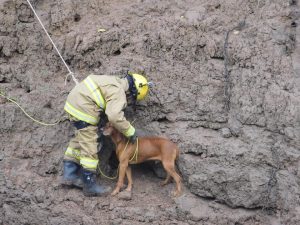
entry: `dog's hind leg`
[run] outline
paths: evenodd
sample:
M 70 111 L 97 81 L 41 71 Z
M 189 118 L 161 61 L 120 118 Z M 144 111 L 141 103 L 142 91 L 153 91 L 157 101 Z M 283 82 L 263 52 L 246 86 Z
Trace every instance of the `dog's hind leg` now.
M 163 165 L 168 174 L 170 174 L 175 181 L 176 183 L 176 191 L 174 192 L 174 196 L 176 197 L 180 196 L 182 191 L 181 188 L 181 178 L 178 173 L 177 173 L 175 169 L 174 162 L 164 161 L 163 160 Z

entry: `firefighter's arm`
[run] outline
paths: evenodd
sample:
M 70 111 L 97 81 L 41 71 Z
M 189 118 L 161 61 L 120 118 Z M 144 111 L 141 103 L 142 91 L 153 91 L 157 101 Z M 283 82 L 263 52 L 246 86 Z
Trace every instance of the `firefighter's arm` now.
M 127 104 L 126 96 L 125 91 L 115 86 L 112 87 L 110 87 L 109 93 L 110 94 L 106 96 L 106 107 L 105 112 L 107 116 L 109 121 L 113 124 L 113 126 L 117 129 L 127 137 L 133 136 L 135 133 L 135 128 L 131 125 L 129 121 L 127 121 L 124 115 L 124 111 L 122 111 L 126 108 Z

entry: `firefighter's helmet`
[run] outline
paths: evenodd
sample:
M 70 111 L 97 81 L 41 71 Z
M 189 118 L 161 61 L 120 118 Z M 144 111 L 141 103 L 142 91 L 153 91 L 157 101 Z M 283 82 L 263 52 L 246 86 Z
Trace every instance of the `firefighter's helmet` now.
M 144 99 L 147 95 L 149 90 L 149 86 L 146 78 L 142 75 L 135 73 L 127 73 L 132 76 L 134 83 L 134 85 L 136 89 L 136 93 L 134 95 L 136 96 L 136 100 L 138 100 L 139 101 Z

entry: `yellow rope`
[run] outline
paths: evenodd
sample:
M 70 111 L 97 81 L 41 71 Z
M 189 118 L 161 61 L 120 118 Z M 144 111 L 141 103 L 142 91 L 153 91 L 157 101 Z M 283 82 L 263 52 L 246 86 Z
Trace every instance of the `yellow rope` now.
M 129 161 L 129 162 L 133 162 L 132 161 L 135 157 L 135 162 L 137 162 L 138 152 L 138 137 L 137 140 L 137 144 L 136 149 L 133 156 Z M 127 141 L 127 143 L 128 143 L 128 142 Z
M 71 75 L 73 80 L 77 86 L 78 83 L 78 81 L 75 77 L 73 72 L 72 72 L 67 64 L 63 58 L 61 54 L 53 41 L 48 32 L 44 26 L 42 22 L 37 14 L 29 0 L 27 0 L 28 3 L 34 14 L 42 27 L 46 34 L 52 44 L 54 48 L 57 52 L 63 63 L 69 72 L 68 76 Z
M 110 177 L 104 174 L 101 169 L 100 166 L 100 165 L 99 163 L 98 169 L 101 175 L 106 178 L 109 179 L 113 180 L 117 178 L 119 173 L 119 167 L 118 165 L 117 173 L 115 177 Z
M 41 125 L 48 126 L 52 126 L 56 125 L 62 121 L 63 119 L 63 118 L 54 123 L 46 123 L 39 121 L 35 119 L 26 112 L 17 102 L 10 98 L 6 96 L 0 91 L 0 96 L 1 96 L 13 103 L 17 105 L 23 112 L 26 116 L 35 122 Z

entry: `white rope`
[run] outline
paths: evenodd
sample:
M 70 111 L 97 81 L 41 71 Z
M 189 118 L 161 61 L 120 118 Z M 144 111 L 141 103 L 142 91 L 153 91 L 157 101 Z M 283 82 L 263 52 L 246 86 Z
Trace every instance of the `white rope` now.
M 27 0 L 27 1 L 33 12 L 36 17 L 41 25 L 46 34 L 50 40 L 53 46 L 57 52 L 64 64 L 69 72 L 68 76 L 71 75 L 73 80 L 76 83 L 74 84 L 78 84 L 78 80 L 75 78 L 74 74 L 69 68 L 65 61 L 61 55 L 55 44 L 52 40 L 46 29 L 38 16 L 34 9 L 29 0 Z

